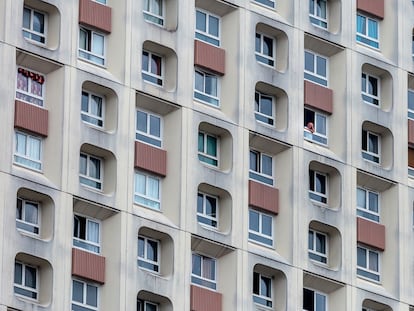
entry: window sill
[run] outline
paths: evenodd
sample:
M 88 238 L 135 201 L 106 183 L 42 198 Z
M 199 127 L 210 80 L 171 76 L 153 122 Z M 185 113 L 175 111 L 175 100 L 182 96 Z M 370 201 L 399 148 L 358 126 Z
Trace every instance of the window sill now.
M 106 62 L 104 59 L 104 64 L 100 64 L 87 59 L 82 57 L 78 55 L 78 60 L 79 60 L 87 64 L 93 65 L 106 70 L 107 69 Z
M 29 166 L 26 166 L 17 162 L 13 162 L 13 165 L 23 169 L 31 171 L 31 172 L 43 174 L 43 170 L 41 169 L 39 170 Z
M 263 243 L 260 242 L 252 239 L 248 239 L 248 242 L 258 246 L 263 247 L 270 250 L 275 250 L 274 244 L 270 245 Z
M 48 241 L 46 240 L 41 238 L 39 234 L 32 233 L 28 231 L 22 229 L 16 228 L 16 229 L 21 235 L 26 237 L 35 239 L 41 241 Z M 49 240 L 51 240 L 50 238 Z

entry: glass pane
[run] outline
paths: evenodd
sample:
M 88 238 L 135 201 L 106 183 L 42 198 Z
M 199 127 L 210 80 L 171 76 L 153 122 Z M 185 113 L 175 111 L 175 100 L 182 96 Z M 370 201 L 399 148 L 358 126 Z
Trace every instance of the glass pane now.
M 31 23 L 30 21 L 31 17 L 31 13 L 30 9 L 24 8 L 23 19 L 23 28 L 30 29 L 30 25 Z
M 142 311 L 157 311 L 157 305 L 153 304 L 146 303 L 145 306 L 145 310 Z
M 315 3 L 313 2 L 316 0 L 309 0 L 309 12 L 310 14 L 314 14 L 314 7 Z
M 314 72 L 314 67 L 315 69 L 314 62 L 314 55 L 312 53 L 305 51 L 305 70 L 310 72 Z
M 412 91 L 408 91 L 408 107 L 410 110 L 414 110 L 414 92 Z
M 369 134 L 369 142 L 368 151 L 372 152 L 376 154 L 378 154 L 378 137 L 375 135 Z
M 377 193 L 369 192 L 369 210 L 373 211 L 374 212 L 378 212 L 378 195 Z
M 33 30 L 38 32 L 40 33 L 44 33 L 44 15 L 40 13 L 36 12 L 34 12 L 33 17 Z
M 371 19 L 368 19 L 368 36 L 375 39 L 378 39 L 378 31 L 377 22 Z
M 204 75 L 200 72 L 196 71 L 195 74 L 195 89 L 199 91 L 204 93 Z
M 266 115 L 271 116 L 273 115 L 272 110 L 272 98 L 267 96 L 263 96 L 263 94 L 261 98 L 260 108 L 260 112 Z
M 207 136 L 207 148 L 206 153 L 214 157 L 218 156 L 217 155 L 217 139 L 215 137 L 208 135 Z
M 325 176 L 319 174 L 315 174 L 315 185 L 316 187 L 315 191 L 320 193 L 324 194 L 326 193 L 325 184 Z
M 206 215 L 210 216 L 215 218 L 216 216 L 216 199 L 212 197 L 208 196 L 206 196 L 206 212 L 205 210 Z
M 22 284 L 22 264 L 18 263 L 15 262 L 14 280 L 14 283 L 17 284 Z
M 135 192 L 141 194 L 146 194 L 146 176 L 138 173 L 136 173 L 135 176 Z
M 97 300 L 98 290 L 96 286 L 88 285 L 87 286 L 86 299 L 86 303 L 87 305 L 97 307 Z
M 25 266 L 25 283 L 24 285 L 31 288 L 36 288 L 36 272 L 37 272 L 36 268 L 27 266 Z
M 210 75 L 206 75 L 205 78 L 205 93 L 213 96 L 217 96 L 217 78 L 214 76 Z
M 367 267 L 366 254 L 366 250 L 362 248 L 358 247 L 357 250 L 357 265 L 360 267 Z
M 91 220 L 88 220 L 87 223 L 88 227 L 87 228 L 87 240 L 95 243 L 99 243 L 99 223 L 95 222 Z
M 204 257 L 203 258 L 203 276 L 208 279 L 211 280 L 215 280 L 215 260 L 210 258 Z
M 88 32 L 86 30 L 82 29 L 80 29 L 80 34 L 79 45 L 80 49 L 87 50 L 89 50 L 88 39 Z
M 326 311 L 326 296 L 316 293 L 315 292 L 316 303 L 316 307 L 315 311 Z
M 375 252 L 369 251 L 369 270 L 371 270 L 377 272 L 379 271 L 378 262 L 378 254 Z
M 262 213 L 262 233 L 268 236 L 272 236 L 272 218 L 271 216 L 263 215 Z
M 319 75 L 325 77 L 327 76 L 326 67 L 326 59 L 321 57 L 317 56 L 317 68 L 316 68 L 318 76 Z
M 26 152 L 26 135 L 24 135 L 20 133 L 16 133 L 16 153 L 24 155 Z
M 82 155 L 81 153 L 80 158 L 80 174 L 86 175 L 87 173 L 87 159 L 86 155 Z
M 378 80 L 376 78 L 369 76 L 368 83 L 368 93 L 374 95 L 374 96 L 378 96 Z
M 209 16 L 209 34 L 210 34 L 216 37 L 219 37 L 219 19 L 215 17 L 211 16 Z
M 100 160 L 95 158 L 90 157 L 89 160 L 89 176 L 98 179 L 100 179 Z
M 326 1 L 324 0 L 318 0 L 317 13 L 318 17 L 319 15 L 320 17 L 325 19 L 326 17 Z
M 84 112 L 89 112 L 88 101 L 89 103 L 89 98 L 88 93 L 84 92 L 82 92 L 81 105 L 81 110 Z
M 157 251 L 158 243 L 155 241 L 147 240 L 147 258 L 153 261 L 157 262 L 158 260 L 158 256 Z
M 267 278 L 262 276 L 260 282 L 260 294 L 263 296 L 267 297 L 271 297 L 271 279 Z
M 27 155 L 32 159 L 35 160 L 40 160 L 40 140 L 32 137 L 28 137 Z
M 313 250 L 314 248 L 313 243 L 314 239 L 314 235 L 313 231 L 309 231 L 308 236 L 308 249 Z
M 152 54 L 151 57 L 151 73 L 152 73 L 158 76 L 161 76 L 161 66 L 162 58 L 156 55 Z
M 72 285 L 72 300 L 78 302 L 83 303 L 83 283 L 73 280 Z
M 314 308 L 314 292 L 311 290 L 304 288 L 303 291 L 303 309 L 306 310 L 313 310 Z
M 358 206 L 362 208 L 366 208 L 366 191 L 362 189 L 358 188 L 357 189 L 357 206 Z
M 193 254 L 192 257 L 192 274 L 194 274 L 200 276 L 201 276 L 201 257 L 199 255 Z
M 145 240 L 143 238 L 139 237 L 138 240 L 138 257 L 139 257 L 143 258 L 145 253 Z
M 316 132 L 323 135 L 326 135 L 326 117 L 319 114 L 316 114 Z
M 26 202 L 25 205 L 25 221 L 33 224 L 37 224 L 38 222 L 38 208 L 37 204 Z
M 316 251 L 317 251 L 324 254 L 326 253 L 326 240 L 324 235 L 316 233 Z
M 264 155 L 262 155 L 262 173 L 267 175 L 272 176 L 272 158 L 268 156 Z
M 206 32 L 206 14 L 199 11 L 196 11 L 196 29 L 202 31 L 202 32 Z
M 259 213 L 253 210 L 249 210 L 249 229 L 255 231 L 255 232 L 259 232 Z
M 250 151 L 250 170 L 257 172 L 259 171 L 258 164 L 258 154 L 256 152 L 252 151 Z
M 137 114 L 137 130 L 146 133 L 147 131 L 147 114 L 141 111 L 138 111 Z
M 145 51 L 143 51 L 142 56 L 142 70 L 145 71 L 149 72 L 149 53 Z
M 253 293 L 258 295 L 259 293 L 259 287 L 260 275 L 258 273 L 254 272 L 253 275 Z
M 21 199 L 17 199 L 16 210 L 16 219 L 22 220 L 22 201 Z
M 94 95 L 92 95 L 91 98 L 90 113 L 96 116 L 102 117 L 102 98 L 98 96 Z
M 157 116 L 150 115 L 150 134 L 154 136 L 158 137 L 162 136 L 160 134 L 160 118 L 156 117 Z
M 366 87 L 366 82 L 367 84 L 366 78 L 366 74 L 362 73 L 361 80 L 361 88 L 362 92 L 367 92 Z
M 362 34 L 366 34 L 366 24 L 365 17 L 360 15 L 357 15 L 357 32 Z
M 92 41 L 93 39 L 92 48 L 92 52 L 95 54 L 104 56 L 104 36 L 94 33 L 93 34 Z
M 261 53 L 261 35 L 256 33 L 255 42 L 255 51 L 259 53 Z
M 147 191 L 148 191 L 147 195 L 152 198 L 155 199 L 159 199 L 159 183 L 158 179 L 147 176 L 148 183 L 148 187 Z
M 262 53 L 268 56 L 273 57 L 273 40 L 271 38 L 264 36 L 263 37 L 263 49 Z

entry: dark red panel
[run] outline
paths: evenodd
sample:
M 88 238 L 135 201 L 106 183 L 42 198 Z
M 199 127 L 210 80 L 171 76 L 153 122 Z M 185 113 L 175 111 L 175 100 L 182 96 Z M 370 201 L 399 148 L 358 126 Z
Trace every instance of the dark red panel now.
M 191 303 L 190 311 L 222 311 L 222 294 L 214 291 L 203 288 L 197 286 L 191 285 L 191 298 L 190 305 Z
M 93 281 L 101 284 L 105 284 L 105 257 L 92 253 L 81 250 L 76 248 L 72 248 L 72 275 Z
M 211 71 L 217 74 L 221 75 L 225 75 L 225 50 L 198 40 L 194 40 L 194 65 L 198 66 Z
M 266 211 L 274 214 L 278 214 L 279 210 L 279 189 L 271 187 L 251 180 L 249 180 L 249 206 L 255 207 Z
M 20 129 L 26 130 L 39 135 L 46 137 L 48 136 L 48 111 L 43 108 L 17 100 L 15 100 L 15 106 L 14 127 Z
M 166 165 L 167 157 L 167 153 L 165 150 L 158 148 L 152 146 L 138 141 L 135 141 L 135 157 L 134 166 L 137 168 L 143 169 L 161 176 L 165 177 L 167 172 L 167 163 Z
M 378 249 L 382 251 L 385 250 L 385 226 L 381 224 L 367 220 L 363 218 L 357 217 L 357 241 L 366 245 L 371 246 Z
M 382 19 L 384 18 L 384 0 L 357 0 L 357 9 L 364 12 L 368 13 Z
M 304 103 L 309 106 L 316 108 L 325 112 L 332 115 L 333 109 L 333 91 L 330 89 L 317 84 L 313 83 L 309 81 L 304 81 Z
M 109 33 L 111 32 L 111 8 L 91 0 L 79 0 L 79 23 L 87 26 L 96 28 L 104 32 Z

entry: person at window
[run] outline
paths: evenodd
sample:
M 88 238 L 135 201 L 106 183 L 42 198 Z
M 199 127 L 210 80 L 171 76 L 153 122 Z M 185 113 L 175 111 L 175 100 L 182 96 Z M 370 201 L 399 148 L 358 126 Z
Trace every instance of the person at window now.
M 310 139 L 312 139 L 312 135 L 315 131 L 313 122 L 308 122 L 306 126 L 304 128 L 304 137 Z

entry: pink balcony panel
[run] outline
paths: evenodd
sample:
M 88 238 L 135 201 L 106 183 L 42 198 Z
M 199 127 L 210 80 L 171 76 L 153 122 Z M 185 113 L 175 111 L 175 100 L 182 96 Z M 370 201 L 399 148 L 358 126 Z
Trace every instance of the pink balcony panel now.
M 72 275 L 96 282 L 100 284 L 105 284 L 105 257 L 92 253 L 75 248 L 72 248 Z
M 17 100 L 15 100 L 15 106 L 14 127 L 20 129 L 26 130 L 38 135 L 46 137 L 48 136 L 48 111 L 40 107 Z
M 145 170 L 156 174 L 165 177 L 167 172 L 166 171 L 167 152 L 166 151 L 138 141 L 135 141 L 135 159 L 134 163 L 136 168 L 144 169 Z
M 194 40 L 194 63 L 195 65 L 213 72 L 219 75 L 225 75 L 225 50 L 198 40 Z
M 408 143 L 413 146 L 414 146 L 414 121 L 409 119 L 408 122 Z
M 191 298 L 190 305 L 191 303 L 190 311 L 222 311 L 222 294 L 214 291 L 203 288 L 197 286 L 191 285 Z
M 384 0 L 357 0 L 357 9 L 364 12 L 372 15 L 378 18 L 383 19 L 384 17 Z
M 249 180 L 249 206 L 255 207 L 274 214 L 278 214 L 279 210 L 279 190 L 270 186 L 265 185 L 251 180 Z
M 106 33 L 111 33 L 111 8 L 105 5 L 96 2 L 91 0 L 79 0 L 79 23 L 86 26 L 96 28 Z
M 323 111 L 331 115 L 333 111 L 333 91 L 330 89 L 317 84 L 313 83 L 309 81 L 304 81 L 304 103 L 307 105 Z
M 363 218 L 357 217 L 357 241 L 364 244 L 378 249 L 384 252 L 385 248 L 385 226 L 365 219 Z

